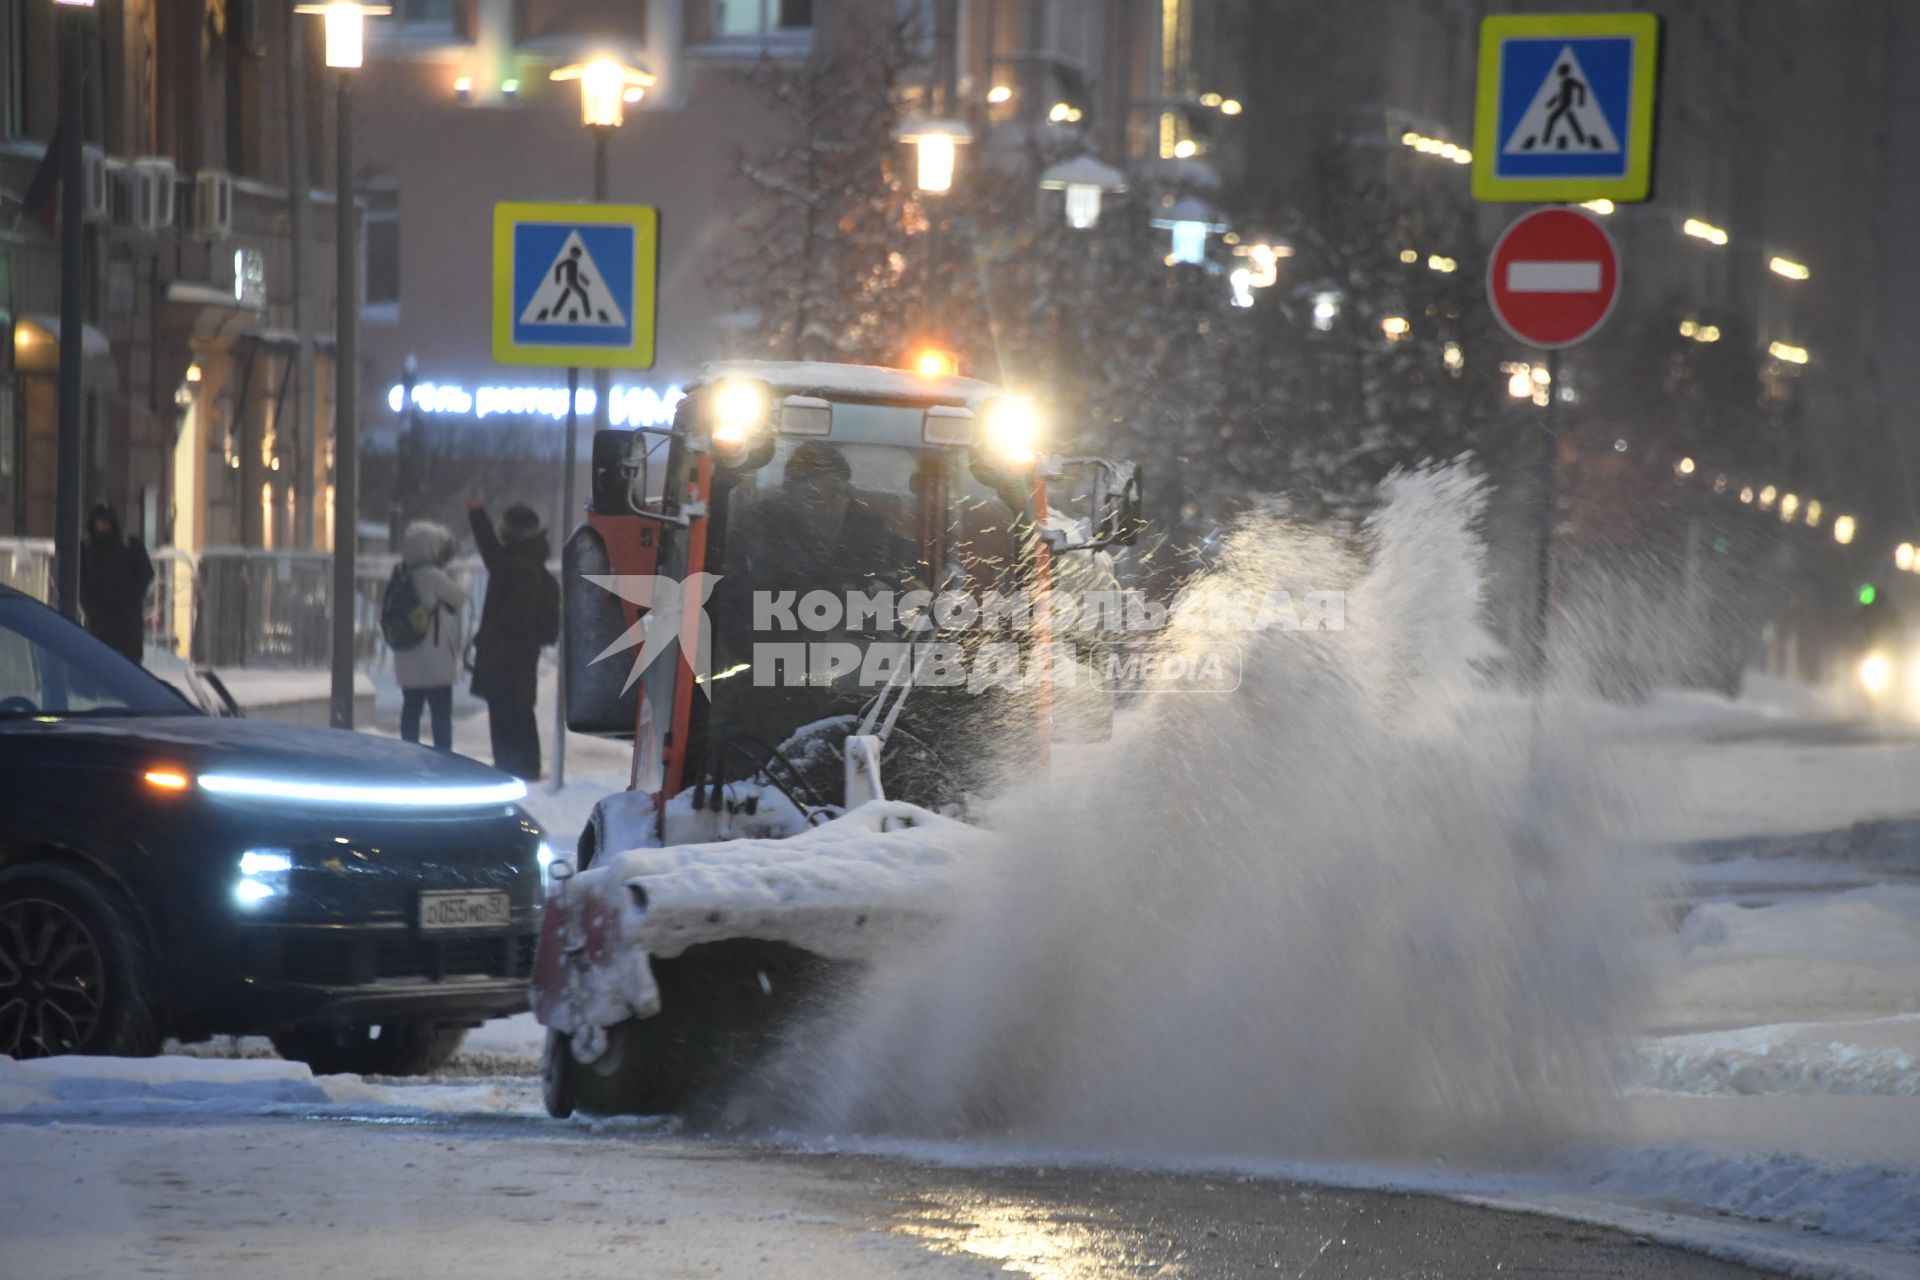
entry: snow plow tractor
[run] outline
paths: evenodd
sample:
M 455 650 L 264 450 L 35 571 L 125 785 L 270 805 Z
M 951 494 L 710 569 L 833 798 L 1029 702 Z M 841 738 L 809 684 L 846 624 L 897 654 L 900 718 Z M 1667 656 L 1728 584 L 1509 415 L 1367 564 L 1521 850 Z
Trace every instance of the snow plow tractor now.
M 596 433 L 589 512 L 564 549 L 566 715 L 572 730 L 633 741 L 630 787 L 598 803 L 572 858 L 553 863 L 533 981 L 532 1006 L 546 1029 L 545 1100 L 552 1115 L 701 1112 L 778 1046 L 784 1031 L 846 979 L 928 928 L 955 873 L 984 837 L 966 818 L 1011 772 L 1032 773 L 1056 738 L 1096 739 L 1111 728 L 1112 706 L 1087 642 L 1054 635 L 1049 600 L 1116 586 L 1109 547 L 1132 543 L 1140 523 L 1140 471 L 1110 459 L 1048 457 L 1035 404 L 980 380 L 861 366 L 735 362 L 704 368 L 666 428 Z

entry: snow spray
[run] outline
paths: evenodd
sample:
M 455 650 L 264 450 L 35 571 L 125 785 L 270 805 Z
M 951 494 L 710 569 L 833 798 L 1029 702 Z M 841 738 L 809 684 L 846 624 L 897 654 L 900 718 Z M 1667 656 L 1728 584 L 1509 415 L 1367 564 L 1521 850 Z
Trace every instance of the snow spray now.
M 1616 1048 L 1646 984 L 1635 957 L 1646 901 L 1620 797 L 1571 719 L 1491 684 L 1482 665 L 1499 655 L 1477 612 L 1485 549 L 1472 532 L 1485 490 L 1462 468 L 1394 476 L 1358 541 L 1258 518 L 1238 529 L 1206 586 L 1223 590 L 1344 588 L 1343 631 L 1278 630 L 1244 637 L 1243 681 L 1232 693 L 1162 693 L 1123 713 L 1109 745 L 1062 756 L 1050 778 L 1008 797 L 991 818 L 1003 841 L 962 892 L 936 940 L 880 965 L 832 1017 L 808 1029 L 775 1070 L 781 1123 L 834 1134 L 1009 1139 L 1105 1153 L 1303 1158 L 1515 1155 L 1605 1119 L 1615 1092 Z M 1218 643 L 1175 623 L 1159 644 Z

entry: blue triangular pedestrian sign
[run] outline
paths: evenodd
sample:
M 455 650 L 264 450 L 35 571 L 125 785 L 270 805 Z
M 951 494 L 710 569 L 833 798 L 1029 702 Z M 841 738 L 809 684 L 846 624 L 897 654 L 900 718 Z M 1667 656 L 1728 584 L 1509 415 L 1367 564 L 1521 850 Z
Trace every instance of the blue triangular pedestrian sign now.
M 520 325 L 552 324 L 576 325 L 591 328 L 625 326 L 624 313 L 617 296 L 618 290 L 604 276 L 577 229 L 572 229 L 559 247 L 520 314 Z
M 1594 85 L 1571 42 L 1554 57 L 1524 113 L 1508 135 L 1502 150 L 1505 155 L 1570 151 L 1594 155 L 1619 155 L 1620 143 L 1598 99 Z M 1609 93 L 1616 87 L 1609 83 Z

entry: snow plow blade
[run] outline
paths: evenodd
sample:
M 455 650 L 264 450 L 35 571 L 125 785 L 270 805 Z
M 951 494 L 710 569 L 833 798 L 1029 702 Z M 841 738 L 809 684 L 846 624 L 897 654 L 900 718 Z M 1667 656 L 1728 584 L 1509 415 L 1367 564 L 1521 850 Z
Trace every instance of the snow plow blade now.
M 902 802 L 876 801 L 791 838 L 742 839 L 604 855 L 589 869 L 556 881 L 549 895 L 535 971 L 532 1007 L 549 1031 L 543 1073 L 549 1113 L 714 1115 L 737 1087 L 770 1059 L 797 1025 L 826 1008 L 890 950 L 925 937 L 939 919 L 963 861 L 979 861 L 982 831 Z

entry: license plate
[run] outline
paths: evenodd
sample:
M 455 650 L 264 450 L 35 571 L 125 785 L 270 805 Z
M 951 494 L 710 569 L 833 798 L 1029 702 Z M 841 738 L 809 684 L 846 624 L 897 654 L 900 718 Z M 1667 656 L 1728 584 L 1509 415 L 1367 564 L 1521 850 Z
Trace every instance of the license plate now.
M 500 928 L 510 924 L 510 899 L 505 892 L 463 892 L 427 891 L 420 894 L 419 924 L 422 931 Z

